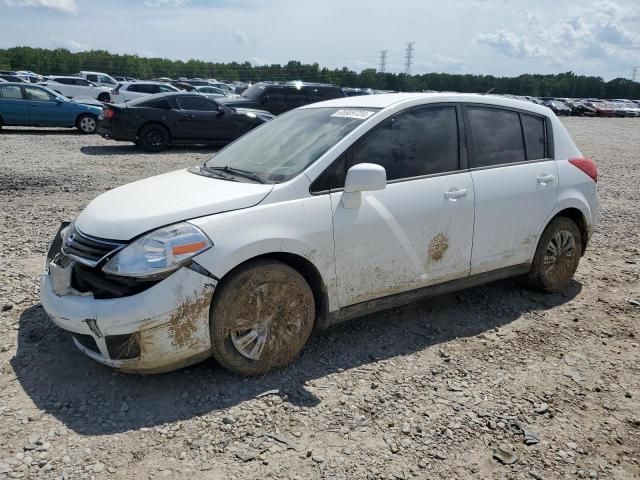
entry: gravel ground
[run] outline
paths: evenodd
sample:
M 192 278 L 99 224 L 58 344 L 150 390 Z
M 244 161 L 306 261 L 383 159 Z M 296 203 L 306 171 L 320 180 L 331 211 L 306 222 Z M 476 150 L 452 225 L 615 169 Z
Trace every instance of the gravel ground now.
M 38 300 L 38 277 L 46 250 L 60 221 L 74 217 L 90 199 L 107 189 L 143 177 L 194 164 L 211 154 L 208 148 L 175 149 L 163 154 L 143 154 L 134 147 L 62 130 L 5 130 L 0 133 L 0 460 L 0 478 L 184 478 L 491 479 L 640 478 L 640 324 L 640 179 L 639 158 L 640 119 L 564 119 L 580 149 L 599 163 L 602 220 L 569 290 L 561 295 L 547 295 L 524 289 L 515 281 L 505 281 L 359 319 L 314 336 L 300 358 L 288 369 L 261 378 L 245 379 L 228 374 L 211 360 L 174 373 L 148 377 L 123 375 L 92 362 L 73 349 L 70 339 L 50 323 Z

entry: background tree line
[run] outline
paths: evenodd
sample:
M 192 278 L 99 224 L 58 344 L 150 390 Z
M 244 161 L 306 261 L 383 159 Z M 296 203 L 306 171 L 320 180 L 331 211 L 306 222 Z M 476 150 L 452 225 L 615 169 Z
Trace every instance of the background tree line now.
M 358 73 L 347 68 L 335 69 L 320 67 L 317 63 L 307 64 L 292 60 L 285 65 L 276 64 L 256 66 L 246 62 L 217 63 L 194 60 L 185 61 L 114 54 L 101 50 L 73 53 L 65 49 L 48 49 L 25 47 L 17 47 L 8 49 L 0 49 L 0 70 L 30 70 L 42 74 L 69 74 L 84 70 L 92 70 L 117 75 L 146 79 L 162 77 L 213 78 L 230 81 L 297 80 L 334 83 L 343 87 L 354 87 L 401 91 L 418 91 L 427 90 L 487 93 L 491 88 L 494 93 L 521 95 L 566 97 L 627 98 L 640 99 L 640 83 L 619 77 L 606 83 L 601 77 L 577 75 L 571 72 L 552 75 L 526 74 L 515 77 L 495 77 L 491 75 L 432 73 L 417 75 L 407 75 L 403 73 L 381 73 L 373 69 L 366 69 Z

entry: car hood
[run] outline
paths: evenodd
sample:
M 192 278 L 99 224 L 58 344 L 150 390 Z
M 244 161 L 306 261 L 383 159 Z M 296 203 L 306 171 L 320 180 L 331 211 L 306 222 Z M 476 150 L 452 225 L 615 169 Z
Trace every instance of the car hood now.
M 102 108 L 103 104 L 102 103 L 96 99 L 90 98 L 86 97 L 88 98 L 76 98 L 69 100 L 72 102 L 76 104 L 84 105 L 89 106 L 93 106 Z
M 159 227 L 182 221 L 223 212 L 251 207 L 261 202 L 273 188 L 272 184 L 249 183 L 230 181 L 197 175 L 185 169 L 152 177 L 119 187 L 104 193 L 93 200 L 76 219 L 76 226 L 81 232 L 98 238 L 127 241 L 139 235 Z
M 239 106 L 229 106 L 239 114 L 245 114 L 250 116 L 253 115 L 264 120 L 269 120 L 275 118 L 273 114 L 267 111 L 253 108 L 246 108 Z

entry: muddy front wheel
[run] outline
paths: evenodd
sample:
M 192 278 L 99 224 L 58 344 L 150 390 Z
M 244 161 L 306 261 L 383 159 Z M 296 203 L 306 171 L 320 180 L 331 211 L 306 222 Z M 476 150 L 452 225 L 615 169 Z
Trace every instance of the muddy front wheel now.
M 259 375 L 285 366 L 294 360 L 304 346 L 313 328 L 315 316 L 315 304 L 312 290 L 302 275 L 288 265 L 272 260 L 258 260 L 244 265 L 224 279 L 214 295 L 211 311 L 210 325 L 213 356 L 222 366 L 240 375 Z

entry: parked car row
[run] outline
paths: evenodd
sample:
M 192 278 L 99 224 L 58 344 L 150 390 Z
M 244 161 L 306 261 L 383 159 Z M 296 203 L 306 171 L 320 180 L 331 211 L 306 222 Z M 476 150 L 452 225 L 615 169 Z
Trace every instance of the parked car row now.
M 576 116 L 620 117 L 640 117 L 640 100 L 618 99 L 609 100 L 592 98 L 581 99 L 575 98 L 536 97 L 526 96 L 522 97 L 510 95 L 501 95 L 506 97 L 526 100 L 531 102 L 549 107 L 556 115 L 563 116 L 571 115 Z

